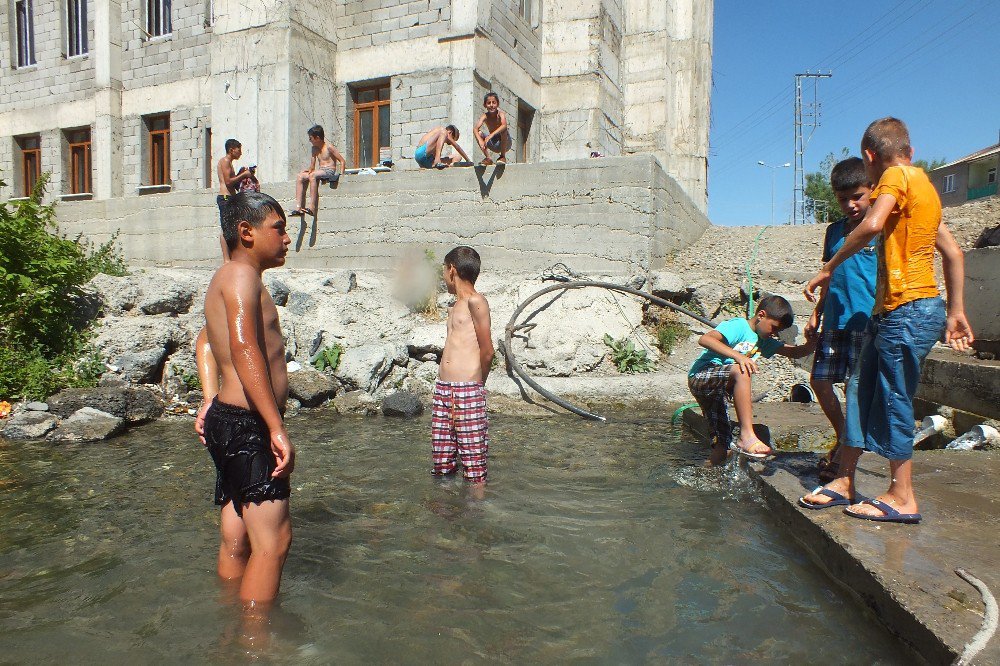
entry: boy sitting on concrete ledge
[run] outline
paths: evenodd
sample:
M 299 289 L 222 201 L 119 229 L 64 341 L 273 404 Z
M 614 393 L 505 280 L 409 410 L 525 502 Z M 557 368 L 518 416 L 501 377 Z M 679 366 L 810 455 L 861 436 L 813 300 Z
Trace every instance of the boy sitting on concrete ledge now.
M 289 215 L 315 216 L 318 210 L 318 188 L 320 180 L 335 180 L 340 177 L 337 168 L 339 162 L 341 173 L 346 167 L 346 161 L 339 151 L 330 143 L 325 141 L 324 129 L 318 124 L 306 131 L 311 145 L 311 158 L 308 167 L 298 174 L 296 185 L 296 207 Z M 310 207 L 305 207 L 305 198 L 307 188 L 310 196 Z
M 699 344 L 705 349 L 694 362 L 689 372 L 689 389 L 697 401 L 708 423 L 711 443 L 710 465 L 717 465 L 725 462 L 729 448 L 752 459 L 762 459 L 773 453 L 770 447 L 758 439 L 753 429 L 751 378 L 757 372 L 756 357 L 768 358 L 777 353 L 793 359 L 807 356 L 814 348 L 814 341 L 809 340 L 801 345 L 786 345 L 775 336 L 792 325 L 794 317 L 790 303 L 781 296 L 771 295 L 761 299 L 753 316 L 728 320 L 700 337 Z M 728 410 L 730 395 L 734 400 L 740 432 L 739 441 L 733 442 Z

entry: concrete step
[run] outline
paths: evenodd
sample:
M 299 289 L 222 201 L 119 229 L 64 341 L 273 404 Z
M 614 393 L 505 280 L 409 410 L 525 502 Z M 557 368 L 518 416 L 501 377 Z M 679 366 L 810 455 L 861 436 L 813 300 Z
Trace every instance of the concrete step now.
M 920 384 L 917 393 L 917 397 L 928 402 L 953 408 L 989 419 L 1000 419 L 1000 361 L 986 361 L 948 349 L 935 349 L 924 362 Z

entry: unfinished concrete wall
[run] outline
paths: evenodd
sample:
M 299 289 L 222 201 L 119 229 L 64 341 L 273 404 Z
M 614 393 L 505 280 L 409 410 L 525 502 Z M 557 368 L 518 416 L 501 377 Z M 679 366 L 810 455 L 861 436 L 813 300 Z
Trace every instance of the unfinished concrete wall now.
M 704 212 L 707 205 L 707 166 L 711 79 L 713 1 L 678 0 L 667 3 L 657 0 L 625 0 L 625 34 L 623 46 L 625 153 L 651 153 L 657 156 L 667 172 L 688 192 Z
M 294 243 L 287 265 L 300 267 L 392 270 L 394 259 L 414 250 L 433 249 L 440 256 L 456 244 L 469 244 L 488 252 L 495 263 L 491 270 L 503 272 L 539 271 L 560 260 L 576 270 L 600 274 L 630 275 L 662 267 L 667 255 L 688 245 L 699 237 L 709 223 L 651 156 L 508 166 L 504 171 L 461 169 L 343 177 L 337 190 L 322 189 L 318 221 L 292 218 L 289 231 Z M 212 190 L 200 190 L 103 201 L 63 202 L 56 209 L 62 233 L 82 233 L 99 243 L 117 231 L 127 259 L 140 265 L 211 266 L 218 263 L 218 215 Z M 284 202 L 292 198 L 293 183 L 283 182 L 262 188 Z
M 125 89 L 129 89 L 162 84 L 207 75 L 209 70 L 209 44 L 212 37 L 208 14 L 208 3 L 204 0 L 172 0 L 171 12 L 172 22 L 172 32 L 166 36 L 149 37 L 144 30 L 146 23 L 146 2 L 123 2 L 122 20 L 124 45 L 122 81 Z
M 989 348 L 994 353 L 1000 353 L 1000 290 L 996 289 L 1000 281 L 1000 246 L 969 250 L 965 255 L 965 271 L 966 279 L 964 295 L 967 315 L 977 340 L 977 347 Z

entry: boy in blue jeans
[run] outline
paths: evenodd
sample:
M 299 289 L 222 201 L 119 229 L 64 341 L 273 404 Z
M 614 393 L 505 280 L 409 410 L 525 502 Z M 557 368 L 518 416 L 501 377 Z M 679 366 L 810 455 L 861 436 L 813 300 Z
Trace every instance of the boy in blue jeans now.
M 772 449 L 757 438 L 753 430 L 751 378 L 757 371 L 756 358 L 762 356 L 766 358 L 779 354 L 792 358 L 802 358 L 812 351 L 813 343 L 809 341 L 802 345 L 790 346 L 775 338 L 778 333 L 793 324 L 793 314 L 790 304 L 783 297 L 772 295 L 761 299 L 753 317 L 729 319 L 700 337 L 699 342 L 705 349 L 694 362 L 689 372 L 689 389 L 697 401 L 709 425 L 711 448 L 709 464 L 718 465 L 725 461 L 729 448 L 752 459 L 762 459 L 773 453 Z M 740 432 L 740 438 L 734 444 L 728 412 L 729 396 L 733 396 Z
M 843 383 L 851 376 L 859 356 L 866 326 L 874 306 L 877 269 L 876 243 L 874 239 L 869 244 L 834 270 L 828 290 L 823 292 L 804 330 L 807 338 L 818 337 L 810 380 L 818 401 L 836 434 L 836 445 L 820 462 L 820 480 L 826 482 L 835 478 L 838 467 L 840 445 L 843 440 L 845 420 L 839 399 L 834 392 L 834 383 Z M 863 219 L 869 207 L 871 188 L 862 158 L 852 157 L 835 164 L 830 176 L 831 184 L 844 216 L 828 226 L 823 247 L 823 262 L 829 261 L 843 245 L 845 239 Z
M 872 204 L 864 219 L 803 291 L 814 302 L 816 288 L 828 292 L 833 270 L 879 235 L 876 305 L 865 336 L 858 369 L 847 386 L 847 419 L 839 475 L 830 483 L 799 499 L 801 506 L 817 509 L 849 505 L 843 512 L 852 517 L 883 522 L 918 523 L 921 519 L 912 484 L 913 435 L 915 422 L 912 402 L 920 377 L 920 365 L 940 336 L 956 350 L 966 350 L 974 337 L 965 315 L 963 298 L 964 262 L 962 251 L 941 221 L 941 201 L 924 171 L 911 165 L 912 150 L 906 125 L 896 118 L 882 118 L 871 123 L 863 135 L 861 147 L 869 181 L 879 183 L 871 195 Z M 870 450 L 889 460 L 890 482 L 888 490 L 877 498 L 856 503 L 855 471 L 861 452 Z M 933 261 L 935 248 L 941 252 L 948 300 L 947 307 L 938 294 Z

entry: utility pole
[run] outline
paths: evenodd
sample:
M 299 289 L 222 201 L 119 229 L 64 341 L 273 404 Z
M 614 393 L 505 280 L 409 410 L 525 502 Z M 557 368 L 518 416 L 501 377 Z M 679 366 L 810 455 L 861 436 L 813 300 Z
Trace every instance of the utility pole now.
M 801 224 L 806 222 L 805 199 L 805 193 L 804 154 L 805 148 L 819 124 L 820 114 L 820 106 L 818 98 L 818 80 L 822 78 L 830 78 L 833 73 L 810 73 L 807 69 L 806 73 L 795 74 L 795 96 L 794 119 L 795 144 L 794 165 L 793 216 L 793 224 Z M 803 82 L 807 79 L 812 81 L 812 101 L 803 105 L 802 93 Z M 809 135 L 804 137 L 803 132 L 804 127 L 809 127 Z

